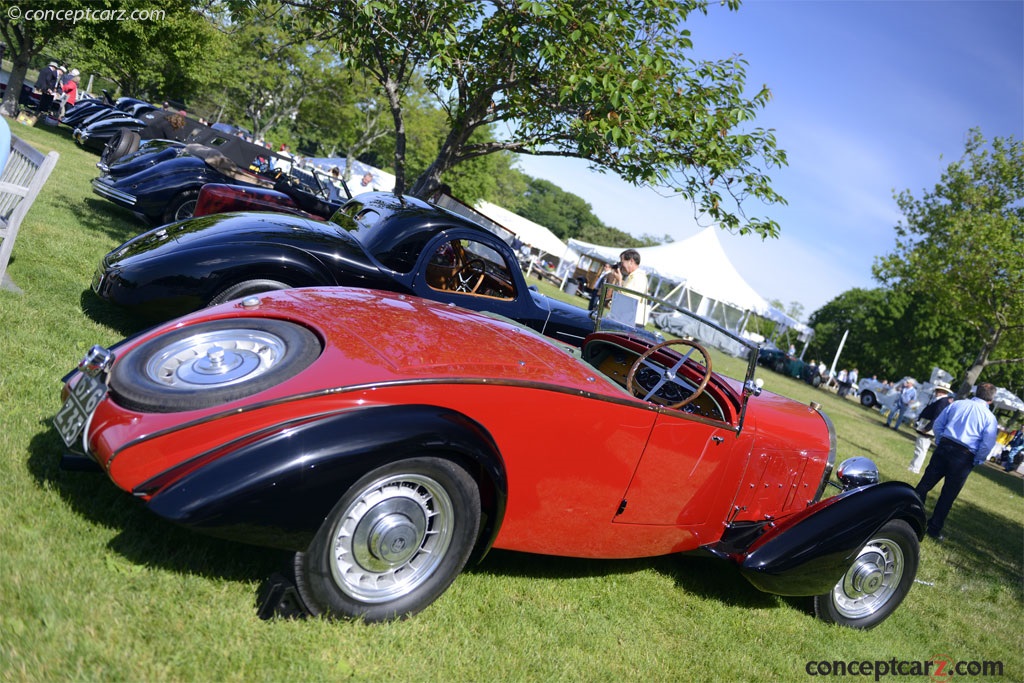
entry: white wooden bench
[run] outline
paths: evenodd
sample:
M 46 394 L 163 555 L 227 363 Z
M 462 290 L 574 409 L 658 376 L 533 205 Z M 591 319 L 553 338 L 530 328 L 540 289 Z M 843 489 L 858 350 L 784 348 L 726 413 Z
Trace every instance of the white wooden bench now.
M 19 228 L 22 221 L 58 161 L 58 152 L 52 151 L 45 155 L 33 148 L 22 140 L 12 135 L 10 154 L 0 177 L 0 282 L 3 281 Z

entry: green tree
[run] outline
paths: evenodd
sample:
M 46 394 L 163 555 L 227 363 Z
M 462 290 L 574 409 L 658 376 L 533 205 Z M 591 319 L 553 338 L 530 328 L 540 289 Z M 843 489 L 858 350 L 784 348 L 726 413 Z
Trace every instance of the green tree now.
M 223 27 L 232 48 L 230 77 L 221 83 L 223 110 L 228 118 L 247 121 L 255 138 L 265 138 L 271 129 L 282 124 L 288 125 L 296 119 L 304 101 L 310 93 L 325 89 L 334 90 L 338 83 L 337 76 L 342 63 L 336 52 L 320 42 L 310 39 L 311 31 L 305 16 L 291 8 L 270 0 L 259 0 L 250 6 L 247 2 L 237 3 L 229 21 L 224 18 Z
M 448 120 L 444 140 L 435 158 L 413 184 L 412 194 L 429 195 L 451 167 L 498 151 L 583 158 L 635 184 L 667 187 L 695 201 L 697 209 L 729 229 L 775 237 L 780 229 L 773 220 L 747 217 L 742 206 L 751 198 L 772 204 L 785 201 L 771 187 L 767 171 L 785 163 L 785 153 L 778 149 L 773 132 L 752 126 L 756 113 L 771 99 L 767 87 L 748 99 L 745 95 L 745 62 L 738 57 L 717 61 L 698 61 L 686 56 L 693 46 L 684 22 L 692 12 L 706 12 L 709 0 L 579 1 L 458 0 L 364 1 L 293 0 L 296 6 L 305 8 L 322 36 L 337 39 L 341 53 L 352 58 L 378 80 L 388 101 L 394 123 L 396 191 L 406 190 L 405 98 L 413 75 L 420 72 Z M 487 141 L 473 136 L 478 129 L 496 124 L 501 125 L 502 138 Z M 731 10 L 739 7 L 739 0 L 726 0 Z
M 346 158 L 345 179 L 349 179 L 354 161 L 371 151 L 381 140 L 392 135 L 386 103 L 375 93 L 379 88 L 374 81 L 368 81 L 359 70 L 346 65 L 341 74 L 329 74 L 327 82 L 321 87 L 313 89 L 303 101 L 292 127 L 301 140 L 316 141 L 319 156 L 341 156 Z
M 813 314 L 808 323 L 816 332 L 808 348 L 808 355 L 829 362 L 834 356 L 844 333 L 848 333 L 841 357 L 841 365 L 859 368 L 864 376 L 875 374 L 882 378 L 894 379 L 909 375 L 926 379 L 935 365 L 953 373 L 958 372 L 964 367 L 962 336 L 954 329 L 943 325 L 941 316 L 937 315 L 929 300 L 911 296 L 904 292 L 883 288 L 865 289 L 855 288 L 839 295 Z
M 518 212 L 524 217 L 547 228 L 563 241 L 571 238 L 584 239 L 583 234 L 594 234 L 597 229 L 604 227 L 599 218 L 592 213 L 591 206 L 581 197 L 563 190 L 552 182 L 542 179 L 530 179 L 522 204 Z
M 582 198 L 561 188 L 548 180 L 525 177 L 528 179 L 527 187 L 515 209 L 518 214 L 549 229 L 562 240 L 575 239 L 602 245 L 617 246 L 622 248 L 652 246 L 672 239 L 667 235 L 661 238 L 645 234 L 639 237 L 604 224 L 592 211 L 591 206 Z
M 216 81 L 218 63 L 224 63 L 228 59 L 222 35 L 211 18 L 196 10 L 188 0 L 121 0 L 88 4 L 96 13 L 105 8 L 139 18 L 132 20 L 83 21 L 76 24 L 71 31 L 61 34 L 53 47 L 53 51 L 84 74 L 99 73 L 115 82 L 123 94 L 158 102 L 165 99 L 188 100 L 191 96 L 212 86 Z
M 988 145 L 979 130 L 970 130 L 964 156 L 949 166 L 933 189 L 916 198 L 908 189 L 895 197 L 904 217 L 896 227 L 897 243 L 894 253 L 876 259 L 874 276 L 911 300 L 928 301 L 941 316 L 941 325 L 967 333 L 975 350 L 964 377 L 959 394 L 965 394 L 986 368 L 1024 363 L 1021 340 L 1024 335 L 1024 147 L 1019 140 L 997 137 Z
M 6 55 L 13 63 L 0 111 L 3 115 L 11 117 L 17 114 L 20 95 L 27 72 L 34 58 L 39 55 L 60 36 L 70 32 L 75 26 L 75 12 L 96 6 L 92 3 L 87 3 L 77 0 L 30 3 L 6 0 L 0 0 L 0 32 L 6 45 Z M 29 21 L 24 20 L 24 12 L 29 11 L 38 12 L 51 9 L 56 13 L 50 18 L 35 16 Z

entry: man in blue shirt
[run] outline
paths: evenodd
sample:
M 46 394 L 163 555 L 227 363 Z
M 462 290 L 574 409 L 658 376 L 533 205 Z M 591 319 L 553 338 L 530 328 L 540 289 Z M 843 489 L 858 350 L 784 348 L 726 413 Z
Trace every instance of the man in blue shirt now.
M 894 428 L 898 430 L 907 419 L 906 413 L 917 397 L 917 392 L 914 385 L 915 381 L 912 379 L 907 379 L 893 407 L 887 420 L 887 426 L 892 427 L 892 424 L 895 420 L 895 426 Z
M 936 419 L 933 428 L 935 436 L 936 449 L 920 481 L 915 489 L 921 500 L 925 501 L 928 493 L 940 480 L 945 479 L 940 494 L 927 525 L 927 535 L 938 541 L 945 540 L 941 533 L 946 518 L 955 500 L 974 466 L 982 463 L 994 446 L 998 432 L 998 422 L 989 407 L 995 397 L 996 387 L 989 383 L 981 383 L 977 388 L 975 397 L 956 401 L 947 407 Z

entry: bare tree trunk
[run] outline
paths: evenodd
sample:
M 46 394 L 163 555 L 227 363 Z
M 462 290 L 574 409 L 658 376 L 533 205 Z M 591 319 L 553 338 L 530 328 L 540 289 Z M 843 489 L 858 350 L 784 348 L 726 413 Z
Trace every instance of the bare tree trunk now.
M 9 76 L 3 102 L 0 106 L 0 113 L 9 117 L 13 117 L 17 114 L 22 87 L 31 56 L 20 52 L 11 55 L 13 59 L 12 70 Z
M 462 149 L 472 132 L 468 127 L 454 128 L 449 134 L 435 159 L 428 168 L 417 180 L 410 193 L 414 196 L 426 199 L 442 186 L 440 179 L 444 172 L 451 168 L 454 164 L 454 149 Z
M 395 177 L 394 194 L 401 196 L 405 191 L 405 164 L 407 139 L 404 127 L 404 121 L 398 84 L 393 79 L 387 78 L 384 89 L 394 121 L 395 139 L 395 148 L 394 159 Z
M 988 364 L 988 360 L 993 350 L 999 342 L 1002 332 L 1001 328 L 994 329 L 990 338 L 984 342 L 975 360 L 968 370 L 962 383 L 957 393 L 957 399 L 969 397 L 971 389 L 977 382 L 983 370 Z

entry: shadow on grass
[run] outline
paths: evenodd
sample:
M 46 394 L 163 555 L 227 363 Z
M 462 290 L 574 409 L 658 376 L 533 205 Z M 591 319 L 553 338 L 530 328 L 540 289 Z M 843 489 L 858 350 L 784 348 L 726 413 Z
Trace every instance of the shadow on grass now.
M 975 467 L 972 471 L 972 475 L 976 475 L 984 478 L 1000 487 L 1018 495 L 1024 495 L 1024 480 L 1018 475 L 1006 472 L 999 466 L 985 464 Z
M 90 289 L 85 289 L 80 296 L 80 304 L 82 312 L 88 317 L 99 324 L 109 327 L 126 338 L 157 324 L 151 321 L 141 320 L 122 309 L 100 298 Z
M 87 230 L 108 236 L 120 244 L 150 229 L 152 226 L 130 211 L 98 197 L 88 197 L 83 200 L 86 209 L 76 214 L 81 226 Z
M 645 570 L 653 570 L 672 579 L 677 586 L 687 594 L 716 601 L 726 605 L 748 608 L 767 608 L 779 605 L 779 597 L 761 592 L 744 579 L 736 566 L 723 560 L 697 555 L 676 555 L 648 558 L 616 560 L 568 558 L 499 550 L 492 550 L 481 564 L 467 568 L 466 572 L 499 576 L 525 576 L 544 579 L 551 579 L 607 576 L 615 574 L 630 574 Z M 799 609 L 806 609 L 805 598 L 782 598 L 787 602 L 792 602 Z
M 29 444 L 28 470 L 42 488 L 54 491 L 74 511 L 95 524 L 119 530 L 109 544 L 110 549 L 137 565 L 155 567 L 217 579 L 257 582 L 286 565 L 291 553 L 212 538 L 174 526 L 150 513 L 131 497 L 115 487 L 102 472 L 67 472 L 59 468 L 60 454 L 64 452 L 63 444 L 53 428 L 47 425 L 47 429 L 37 434 Z
M 1024 536 L 1021 532 L 1021 525 L 1010 518 L 988 512 L 968 501 L 958 498 L 954 503 L 943 530 L 946 540 L 941 545 L 947 563 L 963 567 L 967 573 L 977 578 L 1015 587 L 1019 591 L 1021 576 L 1024 571 Z M 930 515 L 938 496 L 938 487 L 930 493 L 925 510 Z M 1019 500 L 1007 504 L 1019 506 Z M 924 543 L 934 543 L 927 538 Z

